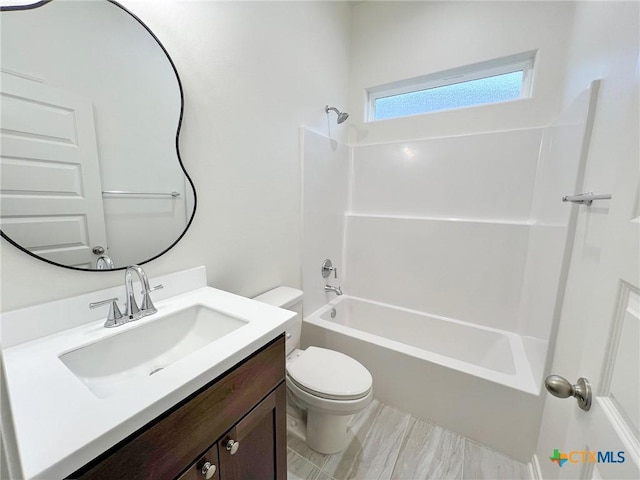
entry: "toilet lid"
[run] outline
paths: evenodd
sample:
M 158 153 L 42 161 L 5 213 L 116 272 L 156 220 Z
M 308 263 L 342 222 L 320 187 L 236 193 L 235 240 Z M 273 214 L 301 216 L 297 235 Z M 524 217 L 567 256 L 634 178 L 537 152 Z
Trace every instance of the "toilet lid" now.
M 339 352 L 311 346 L 307 348 L 294 362 L 287 366 L 287 372 L 290 378 L 296 385 L 310 393 L 323 398 L 348 400 L 361 398 L 368 394 L 372 386 L 372 377 L 368 370 L 356 360 Z

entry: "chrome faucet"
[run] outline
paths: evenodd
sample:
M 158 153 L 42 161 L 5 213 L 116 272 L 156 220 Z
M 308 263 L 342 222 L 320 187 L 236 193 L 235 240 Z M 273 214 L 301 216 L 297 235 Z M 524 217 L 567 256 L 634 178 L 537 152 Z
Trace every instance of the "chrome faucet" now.
M 109 314 L 104 326 L 108 328 L 122 325 L 131 321 L 134 321 L 146 316 L 154 314 L 157 310 L 152 301 L 150 295 L 152 291 L 163 288 L 163 284 L 150 288 L 148 278 L 142 267 L 135 265 L 131 265 L 126 268 L 125 276 L 126 307 L 124 315 L 120 312 L 117 303 L 118 298 L 113 298 L 93 303 L 88 306 L 92 309 L 103 305 L 110 305 L 110 309 Z M 133 289 L 133 273 L 137 274 L 143 289 L 141 293 L 143 297 L 140 308 L 135 299 L 135 295 Z
M 158 311 L 153 304 L 150 296 L 150 292 L 163 287 L 162 284 L 150 289 L 148 278 L 142 267 L 138 265 L 131 265 L 126 268 L 125 274 L 126 304 L 125 316 L 130 320 L 135 320 L 142 317 L 154 314 Z M 143 296 L 142 303 L 139 308 L 136 302 L 133 287 L 133 273 L 137 274 L 143 289 L 141 293 Z
M 326 293 L 327 292 L 333 292 L 337 295 L 339 296 L 343 294 L 341 289 L 340 286 L 332 286 L 327 284 L 324 289 Z
M 115 268 L 114 264 L 111 258 L 107 255 L 102 254 L 104 255 L 99 256 L 96 261 L 96 269 L 99 270 L 111 270 Z

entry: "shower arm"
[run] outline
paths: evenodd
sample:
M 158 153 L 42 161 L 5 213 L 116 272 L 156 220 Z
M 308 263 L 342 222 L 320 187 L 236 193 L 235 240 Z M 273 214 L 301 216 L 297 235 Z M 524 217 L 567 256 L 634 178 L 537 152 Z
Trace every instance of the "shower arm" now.
M 332 111 L 336 112 L 337 116 L 337 124 L 341 124 L 345 121 L 346 121 L 349 116 L 350 115 L 346 112 L 342 112 L 336 108 L 335 107 L 331 107 L 328 105 L 325 106 L 325 111 L 328 115 L 330 111 Z

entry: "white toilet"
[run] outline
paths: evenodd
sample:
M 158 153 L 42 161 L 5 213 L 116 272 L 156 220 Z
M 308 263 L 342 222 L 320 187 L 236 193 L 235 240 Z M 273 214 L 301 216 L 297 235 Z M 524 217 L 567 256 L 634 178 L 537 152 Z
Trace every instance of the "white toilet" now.
M 321 453 L 337 453 L 347 446 L 347 426 L 350 416 L 365 408 L 373 399 L 372 377 L 369 371 L 355 359 L 336 351 L 311 346 L 304 350 L 298 349 L 302 325 L 302 291 L 291 287 L 281 286 L 257 296 L 254 300 L 294 311 L 299 314 L 286 326 L 286 378 L 287 388 L 295 403 L 306 410 L 306 441 L 309 447 Z

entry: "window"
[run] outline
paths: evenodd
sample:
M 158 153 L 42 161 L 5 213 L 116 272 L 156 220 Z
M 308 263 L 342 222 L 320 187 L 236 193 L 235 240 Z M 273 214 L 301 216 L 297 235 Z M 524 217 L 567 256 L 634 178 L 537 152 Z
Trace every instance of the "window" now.
M 530 97 L 535 51 L 499 59 L 412 79 L 375 87 L 368 90 L 368 121 L 374 121 L 484 104 L 495 103 Z

